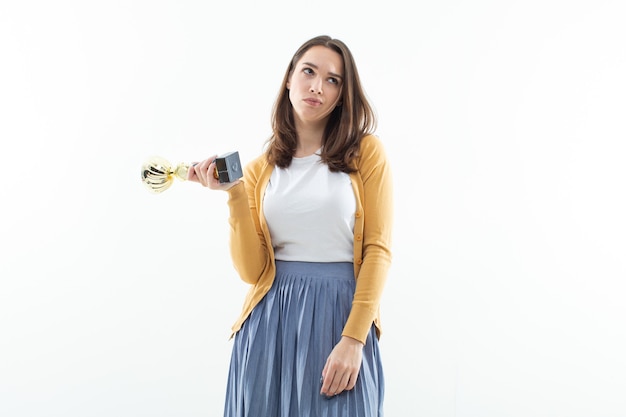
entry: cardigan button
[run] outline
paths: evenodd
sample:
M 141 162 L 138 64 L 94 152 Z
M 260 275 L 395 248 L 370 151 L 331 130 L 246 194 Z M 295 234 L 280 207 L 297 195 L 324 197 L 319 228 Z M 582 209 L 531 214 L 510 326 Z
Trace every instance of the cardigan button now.
M 355 237 L 356 241 L 360 241 L 362 240 L 362 236 L 361 234 L 357 234 Z
M 361 211 L 357 211 L 355 214 L 356 219 L 357 218 L 360 218 L 362 214 Z
M 361 265 L 363 262 L 363 260 L 361 259 L 359 259 L 355 262 L 359 265 Z

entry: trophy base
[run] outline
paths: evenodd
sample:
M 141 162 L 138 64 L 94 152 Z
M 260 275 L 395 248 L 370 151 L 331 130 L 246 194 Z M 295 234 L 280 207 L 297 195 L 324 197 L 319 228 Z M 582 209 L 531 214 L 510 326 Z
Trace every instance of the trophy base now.
M 233 182 L 243 176 L 243 173 L 238 152 L 234 151 L 221 155 L 215 159 L 217 179 L 218 179 L 220 183 L 228 183 Z

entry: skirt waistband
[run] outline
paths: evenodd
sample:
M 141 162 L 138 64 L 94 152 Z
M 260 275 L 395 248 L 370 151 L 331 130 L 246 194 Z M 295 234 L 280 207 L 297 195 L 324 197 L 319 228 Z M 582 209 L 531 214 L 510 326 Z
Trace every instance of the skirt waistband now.
M 354 267 L 352 262 L 329 262 L 325 263 L 321 262 L 282 261 L 275 260 L 276 265 L 277 275 L 282 274 L 295 274 L 304 276 L 340 278 L 354 279 Z

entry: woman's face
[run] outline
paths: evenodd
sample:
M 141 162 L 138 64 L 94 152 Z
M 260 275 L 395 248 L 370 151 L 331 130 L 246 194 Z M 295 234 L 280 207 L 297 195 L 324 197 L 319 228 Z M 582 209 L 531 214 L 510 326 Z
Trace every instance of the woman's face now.
M 295 117 L 305 123 L 325 122 L 341 98 L 343 79 L 343 60 L 340 54 L 324 46 L 314 46 L 308 49 L 297 63 L 288 81 L 287 86 Z

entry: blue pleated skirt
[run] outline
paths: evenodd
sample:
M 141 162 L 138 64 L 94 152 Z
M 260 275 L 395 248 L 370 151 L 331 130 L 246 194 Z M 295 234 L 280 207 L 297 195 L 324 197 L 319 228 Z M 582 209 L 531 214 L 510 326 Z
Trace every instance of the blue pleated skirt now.
M 321 373 L 329 354 L 339 340 L 351 308 L 355 287 L 355 283 L 352 263 L 320 263 L 276 261 L 277 273 L 271 290 L 255 308 L 235 337 L 233 347 L 227 385 L 224 417 L 383 417 L 384 378 L 378 342 L 372 326 L 363 350 L 363 360 L 355 388 L 332 397 L 321 396 Z

